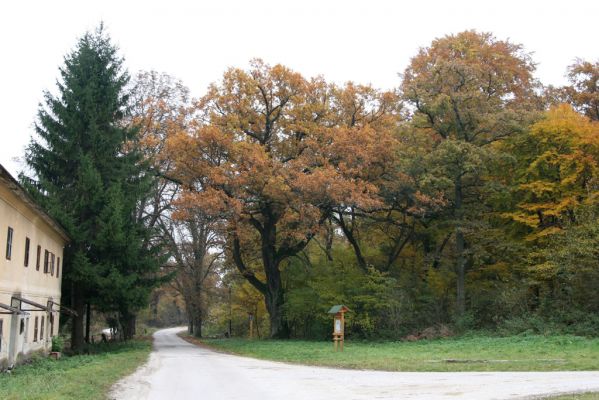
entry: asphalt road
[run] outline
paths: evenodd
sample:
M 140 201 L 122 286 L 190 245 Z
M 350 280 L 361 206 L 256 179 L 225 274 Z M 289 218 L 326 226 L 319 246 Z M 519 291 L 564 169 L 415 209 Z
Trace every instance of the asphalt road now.
M 584 391 L 599 391 L 599 372 L 466 372 L 444 373 L 392 372 L 345 370 L 294 365 L 260 360 L 218 353 L 189 344 L 175 335 L 183 328 L 173 328 L 155 332 L 155 347 L 147 364 L 114 386 L 110 398 L 121 400 L 232 400 L 236 399 L 251 400 L 316 400 L 427 399 L 470 399 L 474 400 L 497 399 L 526 399 L 551 394 Z

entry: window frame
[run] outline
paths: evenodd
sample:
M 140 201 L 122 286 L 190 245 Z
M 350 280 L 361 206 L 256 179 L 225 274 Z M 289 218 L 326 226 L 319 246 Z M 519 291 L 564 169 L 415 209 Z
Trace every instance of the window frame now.
M 40 270 L 41 252 L 41 245 L 38 245 L 37 248 L 37 254 L 36 267 L 36 271 L 38 271 Z

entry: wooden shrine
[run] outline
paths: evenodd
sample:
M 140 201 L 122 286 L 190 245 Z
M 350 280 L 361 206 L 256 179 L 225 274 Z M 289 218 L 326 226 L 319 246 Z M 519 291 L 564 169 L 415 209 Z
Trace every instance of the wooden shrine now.
M 349 308 L 343 305 L 335 305 L 327 312 L 334 315 L 333 335 L 334 349 L 336 351 L 343 351 L 344 339 L 344 323 L 345 325 L 344 313 L 350 311 Z

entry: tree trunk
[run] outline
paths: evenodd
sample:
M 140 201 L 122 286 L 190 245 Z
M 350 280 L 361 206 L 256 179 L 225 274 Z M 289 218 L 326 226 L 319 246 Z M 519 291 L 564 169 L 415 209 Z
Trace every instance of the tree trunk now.
M 281 287 L 277 292 L 269 290 L 265 298 L 266 307 L 269 314 L 270 324 L 270 337 L 274 339 L 287 339 L 290 335 L 289 325 L 283 311 L 284 301 L 284 293 Z
M 288 324 L 284 314 L 283 308 L 285 299 L 280 270 L 279 265 L 281 261 L 277 256 L 276 245 L 276 227 L 274 223 L 265 223 L 262 238 L 262 260 L 265 268 L 266 282 L 265 304 L 269 313 L 270 321 L 270 337 L 282 339 L 289 338 L 290 333 Z
M 187 330 L 189 335 L 192 335 L 194 331 L 193 323 L 192 312 L 188 302 L 187 303 L 187 299 L 185 299 L 186 308 L 187 324 L 188 329 Z
M 136 315 L 131 313 L 126 313 L 121 316 L 122 336 L 125 341 L 132 339 L 136 332 L 135 326 L 136 324 Z
M 465 311 L 465 277 L 464 236 L 462 230 L 462 224 L 463 220 L 462 211 L 462 201 L 463 197 L 461 177 L 459 175 L 455 183 L 455 205 L 456 225 L 456 229 L 455 233 L 456 237 L 456 257 L 457 293 L 456 311 L 458 316 L 462 316 Z
M 86 324 L 85 337 L 85 341 L 86 343 L 90 343 L 90 339 L 91 333 L 90 335 L 91 317 L 91 307 L 90 303 L 86 303 L 86 321 L 85 326 Z
M 84 344 L 84 323 L 85 305 L 82 290 L 72 283 L 72 306 L 77 315 L 72 317 L 71 342 L 71 348 L 74 352 L 79 353 L 83 350 Z
M 192 325 L 193 323 L 192 334 L 196 337 L 201 338 L 202 336 L 202 317 L 201 312 L 197 313 L 194 313 L 193 317 L 192 318 Z

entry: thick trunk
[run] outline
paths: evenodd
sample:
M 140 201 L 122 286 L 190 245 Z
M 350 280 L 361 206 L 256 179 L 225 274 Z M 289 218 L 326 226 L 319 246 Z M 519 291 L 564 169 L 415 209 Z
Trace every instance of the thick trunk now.
M 279 266 L 281 260 L 277 257 L 276 246 L 276 227 L 274 223 L 265 225 L 262 238 L 262 259 L 265 270 L 267 289 L 265 295 L 265 304 L 269 313 L 270 321 L 270 338 L 288 338 L 290 333 L 287 321 L 283 309 L 285 298 Z
M 90 339 L 91 333 L 90 334 L 91 324 L 91 307 L 90 303 L 87 303 L 86 308 L 86 318 L 85 327 L 86 325 L 85 332 L 85 341 L 86 343 L 90 343 Z
M 457 288 L 456 292 L 457 296 L 456 303 L 456 311 L 459 316 L 463 315 L 465 311 L 465 260 L 464 251 L 465 245 L 464 236 L 462 230 L 463 217 L 462 216 L 462 201 L 463 197 L 461 177 L 457 177 L 455 184 L 455 202 L 456 224 L 455 237 L 456 243 L 456 264 Z
M 271 292 L 270 289 L 265 298 L 266 307 L 269 314 L 270 324 L 270 338 L 283 339 L 289 338 L 290 332 L 288 323 L 283 311 L 284 301 L 284 293 L 282 289 L 277 292 Z
M 187 330 L 189 335 L 192 335 L 194 331 L 193 328 L 193 314 L 191 310 L 190 303 L 185 299 L 186 308 L 187 326 Z
M 83 351 L 84 345 L 84 324 L 85 304 L 83 295 L 81 289 L 77 288 L 77 285 L 72 285 L 72 306 L 77 315 L 72 317 L 71 342 L 71 349 L 77 353 Z
M 198 337 L 202 337 L 202 326 L 203 316 L 201 304 L 197 304 L 197 298 L 185 298 L 187 306 L 188 332 L 191 335 Z
M 127 341 L 132 339 L 136 332 L 135 326 L 136 324 L 136 315 L 128 313 L 121 316 L 122 334 L 123 340 Z
M 201 312 L 195 314 L 192 318 L 192 334 L 196 337 L 201 338 L 202 336 L 202 317 Z

